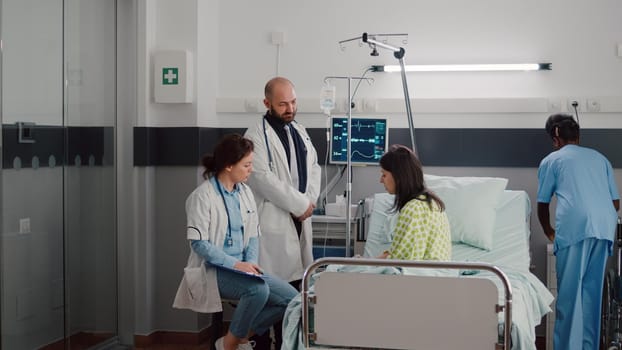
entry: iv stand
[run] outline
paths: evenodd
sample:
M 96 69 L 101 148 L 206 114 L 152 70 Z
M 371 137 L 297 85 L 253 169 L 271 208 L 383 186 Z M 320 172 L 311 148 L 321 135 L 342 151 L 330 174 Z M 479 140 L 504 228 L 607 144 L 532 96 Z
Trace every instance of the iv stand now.
M 361 38 L 363 42 L 373 45 L 373 47 L 379 47 L 387 49 L 393 51 L 394 57 L 398 59 L 401 69 L 401 75 L 405 101 L 408 122 L 409 128 L 412 147 L 412 151 L 416 153 L 416 146 L 414 130 L 414 126 L 410 101 L 406 77 L 405 67 L 403 58 L 405 54 L 405 50 L 402 47 L 398 48 L 375 40 L 369 37 L 367 33 L 363 33 Z
M 364 80 L 370 83 L 374 81 L 372 78 L 343 76 L 328 76 L 323 79 L 326 84 L 331 79 L 347 79 L 347 92 L 348 98 L 347 105 L 348 111 L 347 116 L 348 120 L 347 135 L 347 163 L 346 167 L 347 175 L 346 194 L 347 198 L 346 205 L 346 241 L 345 250 L 346 248 L 345 256 L 348 257 L 351 251 L 350 243 L 351 245 L 351 202 L 352 180 L 351 157 L 351 131 L 352 125 L 351 121 L 352 115 L 352 107 L 351 84 L 352 80 Z

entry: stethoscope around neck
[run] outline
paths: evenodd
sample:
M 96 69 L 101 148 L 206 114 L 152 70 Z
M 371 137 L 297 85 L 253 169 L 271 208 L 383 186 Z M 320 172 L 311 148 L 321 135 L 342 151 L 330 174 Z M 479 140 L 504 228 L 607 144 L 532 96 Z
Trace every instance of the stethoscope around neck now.
M 263 131 L 266 147 L 268 158 L 268 163 L 270 170 L 274 172 L 274 166 L 272 154 L 271 150 L 267 136 L 266 125 L 266 117 L 264 116 L 262 121 L 263 123 Z
M 217 176 L 215 178 L 217 186 L 216 186 L 222 198 L 225 209 L 227 216 L 228 225 L 227 226 L 227 234 L 225 240 L 225 246 L 230 247 L 233 245 L 233 242 L 231 230 L 231 222 L 229 210 L 223 190 L 223 187 Z M 239 190 L 240 200 L 240 204 L 243 202 L 241 198 L 242 194 L 246 195 L 246 200 L 249 204 L 251 199 L 250 199 L 245 191 Z M 247 213 L 251 213 L 255 211 L 248 208 Z
M 216 178 L 217 187 L 223 201 L 223 202 L 227 216 L 228 225 L 227 226 L 227 233 L 225 241 L 225 246 L 231 247 L 233 245 L 233 241 L 231 231 L 231 222 L 230 215 L 222 187 L 222 185 L 217 177 Z
M 274 172 L 274 164 L 271 150 L 267 135 L 266 126 L 266 116 L 264 116 L 262 120 L 263 126 L 263 131 L 266 147 L 268 158 L 268 163 L 270 171 Z M 306 147 L 303 146 L 305 151 L 306 154 Z

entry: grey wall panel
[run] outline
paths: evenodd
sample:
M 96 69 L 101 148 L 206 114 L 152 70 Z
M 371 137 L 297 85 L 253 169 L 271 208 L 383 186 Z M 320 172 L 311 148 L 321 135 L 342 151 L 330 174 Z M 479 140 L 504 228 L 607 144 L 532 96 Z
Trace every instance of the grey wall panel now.
M 542 159 L 553 150 L 550 138 L 540 129 L 430 129 L 416 129 L 415 135 L 418 153 L 424 165 L 429 166 L 507 167 L 537 167 Z M 211 151 L 218 140 L 226 133 L 243 133 L 246 129 L 236 128 L 160 128 L 138 127 L 134 129 L 134 166 L 183 165 L 197 165 L 202 155 Z M 596 149 L 609 158 L 614 167 L 622 167 L 622 149 L 619 145 L 622 138 L 622 129 L 582 129 L 581 144 Z M 322 128 L 309 128 L 309 133 L 316 148 L 319 157 L 322 162 L 327 151 L 326 130 Z M 389 143 L 410 145 L 410 132 L 404 128 L 393 128 L 389 134 Z

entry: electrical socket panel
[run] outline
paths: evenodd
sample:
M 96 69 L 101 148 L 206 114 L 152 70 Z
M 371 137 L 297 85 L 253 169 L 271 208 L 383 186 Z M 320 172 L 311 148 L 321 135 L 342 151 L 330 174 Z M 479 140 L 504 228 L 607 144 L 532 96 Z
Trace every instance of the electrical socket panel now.
M 244 104 L 244 109 L 246 112 L 253 113 L 259 112 L 259 103 L 257 100 L 253 99 L 245 99 Z
M 592 98 L 588 98 L 586 102 L 586 111 L 589 112 L 599 112 L 601 108 L 600 102 L 598 99 Z
M 548 112 L 551 113 L 557 113 L 561 112 L 562 102 L 562 100 L 560 99 L 549 99 L 548 108 Z
M 377 112 L 377 100 L 373 99 L 362 99 L 362 100 L 358 102 L 361 103 L 362 107 L 362 110 L 367 113 L 372 112 Z

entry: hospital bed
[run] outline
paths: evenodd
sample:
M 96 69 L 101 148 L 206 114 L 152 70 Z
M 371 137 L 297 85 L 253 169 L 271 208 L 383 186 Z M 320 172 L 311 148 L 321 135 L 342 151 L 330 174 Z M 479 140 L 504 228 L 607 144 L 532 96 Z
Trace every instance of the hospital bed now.
M 316 274 L 309 270 L 305 276 L 314 285 L 303 292 L 302 300 L 292 302 L 286 314 L 285 327 L 295 327 L 295 320 L 305 313 L 297 339 L 290 339 L 289 349 L 302 349 L 307 344 L 314 346 L 333 346 L 361 348 L 410 349 L 484 348 L 495 349 L 535 349 L 535 328 L 550 309 L 553 297 L 544 284 L 530 272 L 529 221 L 531 208 L 528 196 L 524 191 L 505 191 L 506 182 L 494 184 L 495 190 L 486 192 L 486 180 L 474 187 L 467 183 L 464 191 L 462 178 L 427 178 L 426 182 L 445 202 L 451 226 L 460 235 L 452 238 L 452 262 L 444 263 L 417 262 L 418 266 L 404 266 L 391 273 L 377 262 L 371 274 L 360 274 L 369 271 L 344 267 L 338 264 Z M 390 235 L 396 216 L 390 213 L 394 197 L 384 193 L 374 195 L 371 207 L 365 253 L 366 258 L 377 256 L 390 246 Z M 489 313 L 484 318 L 494 317 L 494 324 L 487 324 L 485 329 L 471 330 L 470 326 L 484 322 L 460 319 L 461 315 L 478 315 L 483 309 Z M 459 339 L 460 345 L 474 337 L 486 338 L 486 346 L 452 347 L 443 342 L 449 339 Z M 470 229 L 480 232 L 490 231 L 491 237 L 478 237 L 471 232 L 458 232 Z M 335 323 L 322 317 L 331 309 L 338 317 Z M 324 335 L 329 330 L 337 334 L 343 333 L 346 341 Z M 476 203 L 470 200 L 474 195 L 485 198 L 490 203 Z M 436 340 L 431 343 L 416 343 L 414 339 L 429 339 L 429 335 Z M 411 296 L 420 291 L 419 303 L 410 303 Z M 407 318 L 396 323 L 391 322 L 397 314 Z M 425 326 L 433 322 L 436 332 Z M 427 304 L 432 305 L 431 309 L 419 309 Z M 490 297 L 490 286 L 494 286 L 494 295 Z M 449 304 L 449 310 L 440 307 Z M 374 327 L 365 327 L 366 321 Z M 394 334 L 407 335 L 405 339 Z M 366 259 L 365 264 L 374 264 Z M 322 306 L 323 300 L 329 303 Z M 302 310 L 296 311 L 298 305 Z

